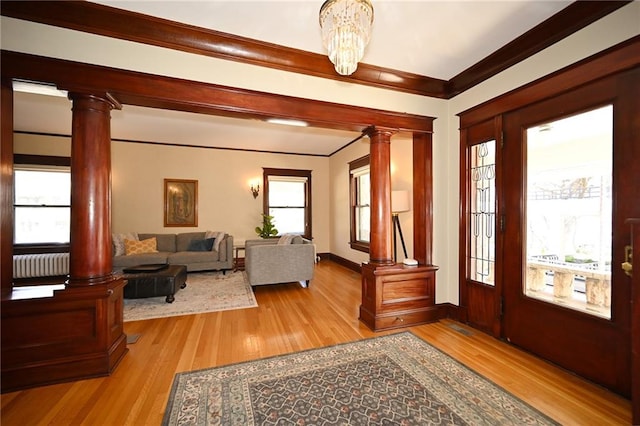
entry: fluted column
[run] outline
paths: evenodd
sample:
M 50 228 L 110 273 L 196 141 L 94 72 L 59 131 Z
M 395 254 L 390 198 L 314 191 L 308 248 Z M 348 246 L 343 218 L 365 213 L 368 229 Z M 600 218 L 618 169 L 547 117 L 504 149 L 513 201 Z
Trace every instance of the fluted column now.
M 390 149 L 390 139 L 393 131 L 374 127 L 367 132 L 370 139 L 370 168 L 371 190 L 371 226 L 369 258 L 371 264 L 393 264 L 392 241 L 391 190 Z
M 69 98 L 73 101 L 71 163 L 71 224 L 70 247 L 70 266 L 69 285 L 74 286 L 100 284 L 112 281 L 111 217 L 111 186 L 110 112 L 112 108 L 120 106 L 114 100 L 107 96 L 71 92 Z

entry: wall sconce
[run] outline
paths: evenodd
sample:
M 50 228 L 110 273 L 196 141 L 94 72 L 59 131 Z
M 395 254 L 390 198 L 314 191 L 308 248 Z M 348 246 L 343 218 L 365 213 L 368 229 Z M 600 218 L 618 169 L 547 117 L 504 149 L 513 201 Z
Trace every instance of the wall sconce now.
M 250 189 L 252 193 L 254 199 L 256 199 L 257 198 L 259 194 L 260 186 L 259 184 L 253 184 L 253 182 L 250 186 Z

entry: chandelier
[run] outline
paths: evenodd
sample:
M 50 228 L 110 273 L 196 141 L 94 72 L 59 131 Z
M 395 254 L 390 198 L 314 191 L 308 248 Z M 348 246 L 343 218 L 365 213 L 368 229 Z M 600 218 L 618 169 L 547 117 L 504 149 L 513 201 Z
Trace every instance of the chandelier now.
M 322 32 L 323 43 L 328 52 L 329 59 L 333 63 L 338 74 L 343 75 L 349 75 L 355 72 L 358 63 L 363 57 L 365 48 L 369 41 L 374 15 L 372 4 L 369 0 L 326 0 L 320 8 L 319 21 Z

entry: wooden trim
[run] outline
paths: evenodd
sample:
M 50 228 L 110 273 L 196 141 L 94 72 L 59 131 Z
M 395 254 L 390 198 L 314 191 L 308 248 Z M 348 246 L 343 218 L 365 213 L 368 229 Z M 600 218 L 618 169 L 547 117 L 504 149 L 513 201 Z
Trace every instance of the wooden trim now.
M 13 159 L 14 164 L 33 165 L 41 165 L 71 167 L 71 157 L 59 156 L 38 155 L 26 154 L 14 154 Z
M 432 265 L 433 228 L 433 159 L 432 136 L 428 134 L 413 134 L 413 220 L 414 258 L 421 264 Z
M 136 72 L 2 50 L 0 54 L 2 78 L 23 79 L 56 84 L 61 89 L 92 93 L 108 92 L 122 104 L 248 119 L 288 118 L 305 121 L 309 126 L 360 132 L 373 125 L 386 128 L 415 132 L 432 132 L 432 117 L 374 109 L 274 94 Z
M 295 49 L 119 9 L 89 2 L 63 1 L 39 1 L 35 2 L 13 1 L 3 1 L 0 13 L 5 16 L 126 40 L 224 59 L 292 72 L 426 96 L 448 99 L 468 89 L 553 44 L 627 4 L 630 1 L 578 1 L 571 4 L 560 12 L 448 81 L 397 70 L 360 63 L 356 72 L 350 76 L 339 76 L 325 55 Z
M 450 98 L 467 90 L 514 65 L 524 60 L 589 25 L 599 19 L 630 3 L 630 1 L 575 1 L 553 16 L 517 38 L 451 79 L 448 83 L 447 97 Z
M 13 167 L 13 91 L 11 81 L 3 77 L 1 81 L 0 114 L 1 129 L 0 138 L 0 229 L 2 236 L 0 243 L 0 265 L 2 265 L 0 275 L 0 293 L 2 296 L 12 293 L 13 267 L 14 214 L 13 205 L 14 191 L 13 184 L 14 176 Z
M 459 113 L 460 119 L 460 128 L 465 128 L 507 112 L 548 98 L 558 93 L 572 89 L 597 79 L 605 77 L 638 66 L 640 62 L 640 36 L 636 36 L 624 42 L 598 53 L 516 89 Z
M 332 261 L 353 271 L 359 273 L 361 273 L 361 264 L 359 264 L 347 259 L 332 253 L 328 253 L 328 260 Z
M 349 195 L 350 227 L 350 239 L 349 244 L 351 249 L 367 253 L 370 251 L 370 244 L 371 243 L 357 240 L 356 219 L 356 209 L 357 189 L 356 178 L 353 176 L 352 171 L 370 165 L 370 155 L 368 154 L 350 162 L 349 163 Z
M 263 213 L 268 216 L 269 212 L 269 176 L 291 176 L 302 177 L 307 179 L 305 190 L 305 221 L 303 238 L 313 239 L 312 226 L 312 213 L 313 209 L 312 202 L 312 170 L 291 169 L 271 168 L 263 168 Z

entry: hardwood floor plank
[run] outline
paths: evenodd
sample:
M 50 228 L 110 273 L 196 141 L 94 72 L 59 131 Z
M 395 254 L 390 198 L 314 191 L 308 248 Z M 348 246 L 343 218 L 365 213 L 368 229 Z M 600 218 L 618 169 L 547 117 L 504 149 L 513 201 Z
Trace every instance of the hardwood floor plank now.
M 1 398 L 1 422 L 3 426 L 56 425 L 159 425 L 163 417 L 174 375 L 178 373 L 337 344 L 402 331 L 398 330 L 374 333 L 357 320 L 360 298 L 360 275 L 329 261 L 321 261 L 316 268 L 316 276 L 307 290 L 296 283 L 258 287 L 255 291 L 258 307 L 247 309 L 125 323 L 125 333 L 141 335 L 138 341 L 128 346 L 129 351 L 111 377 L 60 384 L 5 394 Z M 514 347 L 452 320 L 441 321 L 409 328 L 414 333 L 467 366 L 530 404 L 562 424 L 599 425 L 628 425 L 631 421 L 631 409 L 629 401 Z

